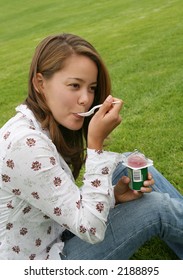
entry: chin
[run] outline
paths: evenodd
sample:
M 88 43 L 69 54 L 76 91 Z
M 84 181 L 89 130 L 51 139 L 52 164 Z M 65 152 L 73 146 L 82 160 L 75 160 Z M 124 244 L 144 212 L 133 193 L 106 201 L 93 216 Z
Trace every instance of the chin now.
M 81 129 L 83 125 L 83 123 L 82 121 L 79 125 L 79 123 L 75 124 L 77 123 L 73 124 L 67 124 L 65 123 L 66 124 L 62 123 L 61 125 L 66 128 L 73 131 L 76 131 Z

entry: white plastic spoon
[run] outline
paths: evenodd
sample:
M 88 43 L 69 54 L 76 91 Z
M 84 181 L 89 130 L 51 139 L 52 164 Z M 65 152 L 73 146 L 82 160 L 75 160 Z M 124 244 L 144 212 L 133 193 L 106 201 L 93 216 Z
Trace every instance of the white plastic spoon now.
M 101 105 L 97 105 L 95 106 L 87 112 L 81 113 L 76 113 L 79 115 L 85 117 L 89 116 L 94 113 L 94 111 L 98 108 L 99 108 L 104 104 L 99 104 Z M 116 101 L 112 102 L 112 104 L 116 104 L 121 102 L 119 101 Z

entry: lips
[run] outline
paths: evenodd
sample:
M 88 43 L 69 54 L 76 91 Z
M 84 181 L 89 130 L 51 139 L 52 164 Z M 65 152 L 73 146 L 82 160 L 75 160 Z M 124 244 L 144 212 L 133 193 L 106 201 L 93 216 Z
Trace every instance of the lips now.
M 84 118 L 76 113 L 73 113 L 74 116 L 78 119 L 82 119 Z

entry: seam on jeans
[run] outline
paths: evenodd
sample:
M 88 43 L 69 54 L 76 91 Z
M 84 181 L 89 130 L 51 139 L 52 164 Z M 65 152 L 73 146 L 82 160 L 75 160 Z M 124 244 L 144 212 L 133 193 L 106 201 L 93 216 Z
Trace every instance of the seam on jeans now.
M 124 242 L 123 242 L 111 252 L 103 259 L 108 259 L 110 255 L 111 256 L 115 255 L 114 251 L 115 253 L 115 251 L 120 249 L 120 247 L 124 247 L 124 244 L 128 242 L 126 241 L 130 242 L 128 241 L 133 238 L 135 237 L 133 236 L 137 236 L 136 235 L 141 233 L 144 229 L 143 227 L 142 229 L 138 231 L 134 234 L 129 237 L 127 241 L 127 238 Z M 155 225 L 159 223 L 157 222 L 155 223 L 153 223 L 153 225 Z M 154 236 L 152 235 L 150 239 Z M 151 227 L 149 226 L 145 228 Z M 140 244 L 139 247 L 141 246 Z M 151 225 L 152 227 L 152 223 Z

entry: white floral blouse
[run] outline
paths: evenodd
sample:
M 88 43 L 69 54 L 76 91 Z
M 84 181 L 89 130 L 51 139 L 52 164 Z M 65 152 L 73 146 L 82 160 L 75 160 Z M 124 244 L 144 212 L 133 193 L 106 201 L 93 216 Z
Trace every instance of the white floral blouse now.
M 98 152 L 94 150 L 88 149 L 83 184 L 81 188 L 76 187 L 71 171 L 66 163 L 57 151 L 55 146 L 50 139 L 47 131 L 43 130 L 33 114 L 25 105 L 21 105 L 16 108 L 17 114 L 4 125 L 0 130 L 0 244 L 0 259 L 12 260 L 17 259 L 40 259 L 60 259 L 59 253 L 61 253 L 64 245 L 60 238 L 62 232 L 67 228 L 76 235 L 87 242 L 94 243 L 101 241 L 104 237 L 106 228 L 106 222 L 110 207 L 114 207 L 114 200 L 113 187 L 111 181 L 113 171 L 120 160 L 120 154 L 103 151 Z

